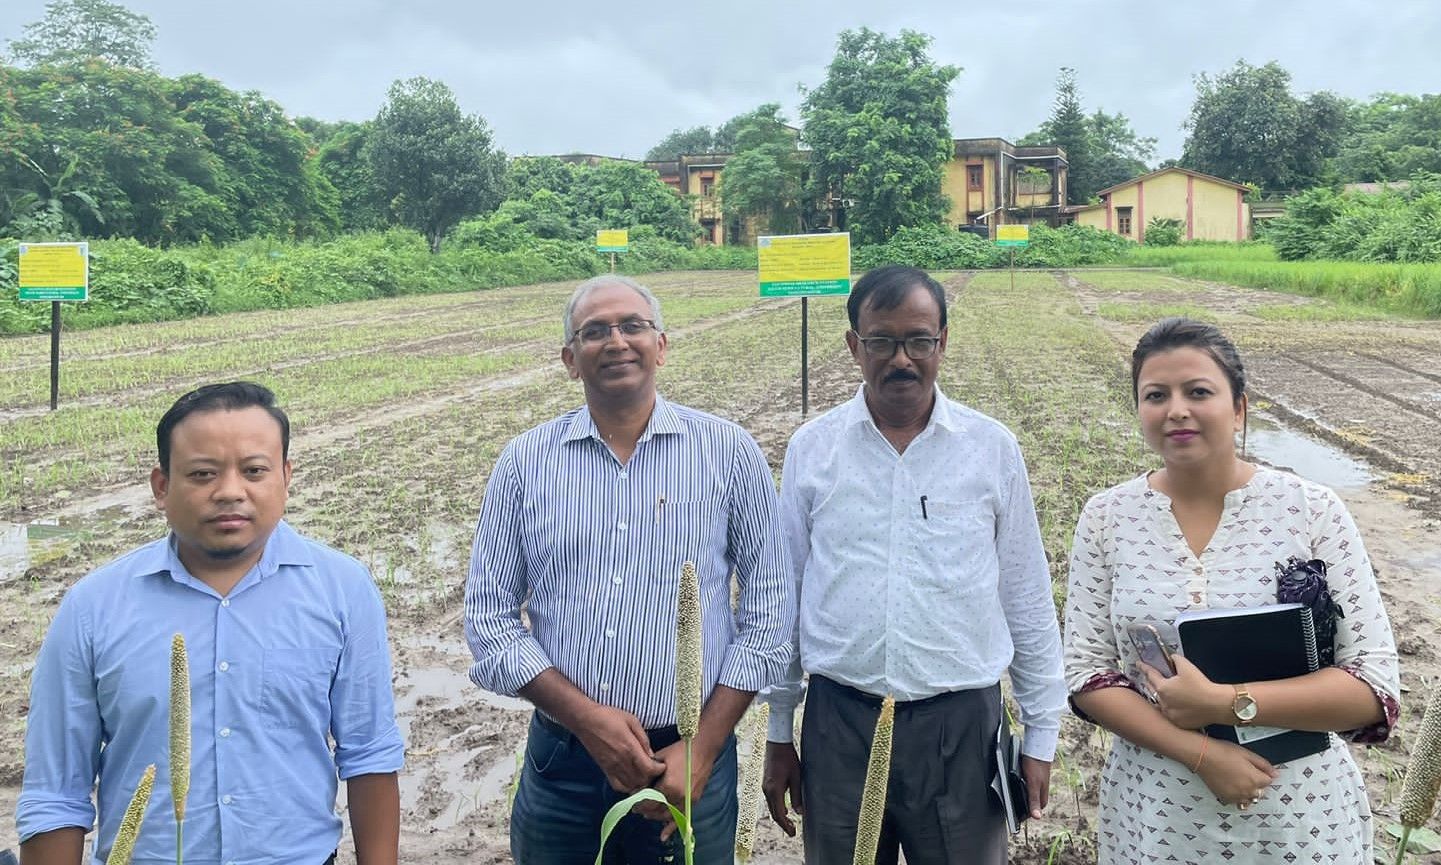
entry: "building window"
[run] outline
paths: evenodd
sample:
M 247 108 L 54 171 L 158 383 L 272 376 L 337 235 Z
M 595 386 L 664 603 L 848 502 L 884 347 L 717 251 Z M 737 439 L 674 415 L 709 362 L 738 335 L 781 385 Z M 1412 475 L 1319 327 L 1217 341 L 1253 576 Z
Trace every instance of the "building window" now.
M 714 180 L 703 180 L 701 183 L 701 193 L 702 197 L 707 198 L 713 197 L 714 185 Z
M 983 188 L 983 165 L 967 165 L 967 183 L 968 191 L 981 191 Z
M 1048 171 L 1026 169 L 1017 173 L 1017 194 L 1022 195 L 1046 195 L 1052 193 L 1052 175 Z
M 1117 229 L 1119 234 L 1124 235 L 1131 235 L 1132 231 L 1132 207 L 1121 207 L 1116 209 L 1117 217 Z

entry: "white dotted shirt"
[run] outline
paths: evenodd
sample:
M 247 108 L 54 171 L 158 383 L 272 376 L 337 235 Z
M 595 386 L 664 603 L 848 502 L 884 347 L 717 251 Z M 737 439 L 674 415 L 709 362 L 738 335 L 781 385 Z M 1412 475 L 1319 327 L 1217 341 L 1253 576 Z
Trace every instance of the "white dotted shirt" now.
M 916 701 L 945 692 L 993 686 L 1008 669 L 1026 730 L 1024 753 L 1046 761 L 1053 757 L 1066 694 L 1051 582 L 1021 452 L 1014 436 L 1001 424 L 936 392 L 935 406 L 925 429 L 899 454 L 878 430 L 865 403 L 864 385 L 853 399 L 801 427 L 790 440 L 782 473 L 781 517 L 798 585 L 798 663 L 793 662 L 785 680 L 769 690 L 772 741 L 791 741 L 795 710 L 802 697 L 802 669 L 872 694 Z

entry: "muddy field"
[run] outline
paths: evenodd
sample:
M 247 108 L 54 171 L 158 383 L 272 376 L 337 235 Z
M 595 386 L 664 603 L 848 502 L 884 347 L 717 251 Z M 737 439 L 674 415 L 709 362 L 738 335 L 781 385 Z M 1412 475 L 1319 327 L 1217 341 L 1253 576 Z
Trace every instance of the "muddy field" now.
M 558 361 L 560 314 L 570 283 L 66 334 L 61 411 L 48 413 L 47 338 L 0 339 L 0 811 L 11 814 L 24 766 L 21 750 L 31 661 L 62 593 L 89 569 L 163 531 L 143 483 L 153 458 L 153 423 L 175 396 L 201 382 L 245 376 L 273 386 L 294 418 L 292 524 L 368 561 L 390 609 L 397 704 L 409 747 L 402 785 L 404 862 L 506 862 L 506 808 L 529 713 L 523 703 L 479 692 L 465 678 L 469 660 L 461 632 L 461 588 L 471 532 L 490 465 L 509 437 L 581 401 Z M 1255 385 L 1249 455 L 1335 487 L 1351 507 L 1376 563 L 1402 654 L 1403 722 L 1385 745 L 1359 750 L 1378 820 L 1378 852 L 1389 851 L 1402 770 L 1425 698 L 1437 684 L 1441 609 L 1441 494 L 1441 324 L 1379 318 L 1363 321 L 1322 301 L 1176 279 L 1158 272 L 1021 273 L 1013 290 L 1005 274 L 950 274 L 951 343 L 940 381 L 948 392 L 1009 424 L 1025 447 L 1054 576 L 1062 588 L 1071 526 L 1087 495 L 1151 465 L 1136 432 L 1124 362 L 1138 334 L 1163 314 L 1188 313 L 1219 321 L 1240 343 Z M 668 397 L 735 419 L 756 435 L 778 472 L 786 439 L 800 421 L 799 302 L 756 299 L 753 274 L 696 272 L 648 278 L 663 302 L 672 346 L 660 383 Z M 1017 862 L 1089 862 L 1101 741 L 1091 728 L 1067 719 L 1047 819 L 1029 827 L 1017 844 Z M 811 306 L 811 411 L 819 412 L 851 396 L 860 378 L 843 347 L 844 307 L 838 299 L 816 299 Z M 766 820 L 760 829 L 757 862 L 798 862 L 798 849 Z M 0 848 L 15 845 L 13 820 L 0 822 Z

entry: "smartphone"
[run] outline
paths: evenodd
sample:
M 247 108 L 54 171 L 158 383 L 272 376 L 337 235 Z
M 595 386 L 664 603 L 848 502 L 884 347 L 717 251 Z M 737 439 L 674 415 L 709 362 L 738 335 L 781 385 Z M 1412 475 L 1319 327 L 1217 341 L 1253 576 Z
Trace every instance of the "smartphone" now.
M 1169 678 L 1175 674 L 1175 668 L 1170 655 L 1156 627 L 1150 624 L 1137 624 L 1129 627 L 1128 632 L 1141 660 L 1155 669 L 1164 677 Z

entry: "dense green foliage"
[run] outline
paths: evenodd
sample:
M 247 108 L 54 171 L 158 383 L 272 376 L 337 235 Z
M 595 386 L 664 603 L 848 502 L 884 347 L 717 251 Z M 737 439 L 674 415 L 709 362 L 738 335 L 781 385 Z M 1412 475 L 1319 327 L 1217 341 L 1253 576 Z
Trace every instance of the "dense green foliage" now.
M 492 210 L 502 201 L 506 155 L 493 148 L 490 130 L 482 117 L 463 115 L 449 86 L 421 77 L 394 82 L 371 128 L 365 151 L 376 183 L 400 223 L 424 234 L 433 252 L 438 251 L 445 234 L 463 218 Z
M 1269 227 L 1267 237 L 1283 260 L 1332 259 L 1379 262 L 1441 262 L 1441 175 L 1417 173 L 1407 187 L 1371 194 L 1358 192 L 1338 193 L 1323 187 L 1299 194 L 1288 200 L 1286 214 Z
M 310 141 L 285 118 L 279 106 L 255 93 L 237 93 L 197 74 L 172 80 L 147 71 L 120 67 L 96 60 L 80 65 L 27 68 L 0 66 L 0 152 L 10 157 L 0 159 L 0 232 L 42 239 L 66 235 L 131 237 L 152 244 L 231 239 L 256 233 L 275 233 L 302 237 L 328 233 L 338 225 L 338 202 L 330 183 L 311 170 L 307 157 Z
M 937 224 L 949 207 L 941 188 L 943 167 L 953 153 L 946 105 L 951 83 L 961 70 L 953 66 L 936 64 L 928 55 L 929 36 L 903 30 L 897 39 L 863 28 L 858 31 L 842 31 L 825 82 L 807 94 L 802 107 L 805 140 L 813 150 L 808 193 L 820 201 L 836 200 L 845 207 L 846 228 L 858 243 L 881 243 L 903 227 Z
M 1339 179 L 1348 182 L 1372 182 L 1404 179 L 1419 171 L 1441 173 L 1441 94 L 1425 94 L 1418 96 L 1382 92 L 1367 103 L 1354 103 L 1348 108 L 1347 131 L 1334 162 L 1334 170 Z
M 721 181 L 721 200 L 728 218 L 754 217 L 758 234 L 783 234 L 801 231 L 802 192 L 804 159 L 796 147 L 796 135 L 786 124 L 778 104 L 770 103 L 739 119 L 734 155 L 726 162 Z
M 1011 252 L 973 234 L 951 230 L 941 226 L 902 228 L 884 243 L 856 247 L 852 257 L 853 269 L 861 271 L 885 264 L 905 264 L 928 269 L 972 269 L 1010 266 Z M 1014 264 L 1019 267 L 1054 268 L 1114 263 L 1123 258 L 1134 245 L 1131 241 L 1114 234 L 1089 227 L 1070 225 L 1055 229 L 1040 225 L 1030 227 L 1030 245 L 1015 251 Z
M 513 161 L 509 172 L 507 201 L 483 223 L 498 235 L 503 235 L 514 225 L 539 238 L 593 241 L 598 228 L 628 228 L 634 234 L 640 226 L 649 227 L 656 236 L 678 243 L 691 243 L 699 233 L 686 201 L 664 184 L 655 172 L 638 163 L 607 159 L 596 165 L 563 162 L 549 157 L 523 157 Z
M 1274 62 L 1258 67 L 1239 60 L 1233 68 L 1216 77 L 1202 72 L 1196 79 L 1197 94 L 1185 126 L 1189 133 L 1180 162 L 1181 166 L 1238 182 L 1254 183 L 1266 190 L 1286 190 L 1314 186 L 1323 180 L 1327 160 L 1338 152 L 1346 121 L 1346 104 L 1326 90 L 1301 99 L 1291 94 L 1291 74 Z

